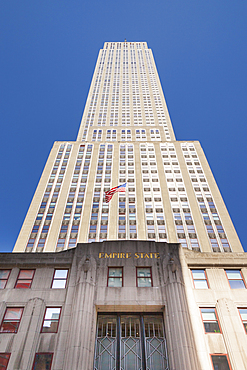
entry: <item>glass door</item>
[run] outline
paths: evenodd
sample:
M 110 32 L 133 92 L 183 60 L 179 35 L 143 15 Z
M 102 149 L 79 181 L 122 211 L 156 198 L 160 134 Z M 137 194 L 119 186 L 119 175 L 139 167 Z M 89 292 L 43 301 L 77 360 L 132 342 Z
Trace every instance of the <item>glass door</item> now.
M 140 322 L 140 318 L 137 316 L 122 315 L 121 318 L 121 365 L 120 370 L 137 370 L 142 369 L 142 362 L 141 343 Z

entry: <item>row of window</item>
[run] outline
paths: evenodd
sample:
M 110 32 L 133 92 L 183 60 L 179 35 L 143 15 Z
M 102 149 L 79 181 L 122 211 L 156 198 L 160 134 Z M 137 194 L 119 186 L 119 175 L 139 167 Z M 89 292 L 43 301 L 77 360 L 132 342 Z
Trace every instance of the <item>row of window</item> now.
M 208 308 L 200 308 L 202 320 L 204 325 L 205 333 L 222 333 L 221 328 L 219 322 L 218 316 L 215 308 L 211 307 L 212 308 L 206 307 Z M 245 329 L 246 334 L 247 332 L 247 308 L 240 308 L 238 309 L 240 316 L 241 320 Z
M 136 267 L 136 287 L 153 287 L 152 276 L 152 272 L 151 267 Z M 108 280 L 107 287 L 123 287 L 123 267 L 108 267 Z M 241 270 L 225 270 L 231 289 L 246 289 L 246 284 L 243 278 Z M 195 289 L 208 289 L 209 285 L 205 270 L 191 270 L 194 284 Z
M 53 353 L 46 352 L 46 353 L 42 352 L 44 353 L 36 353 L 35 356 L 33 365 L 32 370 L 42 370 L 40 369 L 50 370 L 51 368 Z M 229 362 L 229 360 L 227 354 L 210 354 L 211 358 L 213 367 L 214 370 L 230 370 L 231 368 Z M 0 353 L 0 366 L 1 370 L 6 370 L 7 368 L 11 353 Z
M 17 333 L 20 324 L 21 318 L 25 307 L 7 307 L 2 321 L 0 329 L 0 333 Z M 41 329 L 41 333 L 57 333 L 60 317 L 62 307 L 46 307 L 45 313 Z
M 53 353 L 36 353 L 35 356 L 33 365 L 32 370 L 41 370 L 45 369 L 46 370 L 50 370 L 52 361 Z M 2 370 L 6 370 L 7 368 L 11 353 L 0 353 L 0 369 Z
M 121 140 L 123 141 L 128 140 L 126 141 L 131 141 L 132 137 L 131 136 L 131 130 L 121 130 Z M 101 141 L 102 139 L 102 130 L 94 130 L 92 136 L 92 141 Z M 150 129 L 150 134 L 151 140 L 159 140 L 161 139 L 159 130 L 157 128 L 156 130 L 152 129 L 151 131 Z M 106 140 L 117 140 L 117 136 L 116 130 L 110 131 L 112 130 L 107 130 L 107 133 Z M 139 138 L 146 139 L 146 135 L 145 130 L 136 130 L 136 139 L 139 140 L 141 139 Z
M 225 270 L 226 275 L 231 289 L 246 289 L 246 284 L 243 277 L 241 270 Z M 196 270 L 191 270 L 194 284 L 195 289 L 208 289 L 210 288 L 206 272 L 205 270 L 201 270 L 195 269 Z
M 31 288 L 31 287 L 35 273 L 35 269 L 21 269 L 19 272 L 15 285 L 16 290 L 17 289 L 26 289 Z M 66 285 L 68 277 L 68 269 L 55 269 L 51 285 L 52 290 L 53 289 L 62 289 L 66 287 Z M 11 272 L 10 268 L 5 270 L 0 270 L 0 289 L 4 289 L 5 288 L 9 278 Z
M 153 285 L 152 278 L 152 274 L 151 267 L 136 267 L 136 286 L 139 287 L 152 287 Z M 123 287 L 123 267 L 109 267 L 108 269 L 108 273 L 107 286 L 110 287 Z
M 31 288 L 35 272 L 35 269 L 20 269 L 15 285 L 15 289 L 24 289 Z M 136 270 L 137 283 L 137 287 L 152 287 L 152 274 L 151 267 L 137 267 Z M 226 275 L 228 279 L 231 289 L 246 289 L 246 284 L 240 270 L 225 270 Z M 108 287 L 123 287 L 123 267 L 108 267 Z M 209 284 L 207 276 L 205 270 L 191 269 L 195 289 L 209 289 Z M 54 274 L 52 281 L 51 288 L 61 289 L 66 287 L 68 276 L 68 269 L 55 269 Z M 4 270 L 0 270 L 0 290 L 5 288 L 10 275 L 11 269 L 6 269 Z

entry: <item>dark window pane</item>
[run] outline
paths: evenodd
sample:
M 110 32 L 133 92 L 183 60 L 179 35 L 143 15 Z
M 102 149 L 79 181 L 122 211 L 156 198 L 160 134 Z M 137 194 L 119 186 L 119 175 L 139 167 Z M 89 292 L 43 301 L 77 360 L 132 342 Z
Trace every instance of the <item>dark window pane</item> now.
M 247 334 L 247 321 L 245 324 L 244 322 L 244 327 Z
M 220 333 L 220 329 L 218 323 L 219 322 L 204 322 L 205 332 L 208 333 Z
M 18 331 L 19 323 L 21 322 L 17 321 L 12 321 L 6 320 L 4 321 L 3 321 L 0 331 L 0 332 L 5 333 L 16 333 Z
M 226 355 L 222 355 L 216 356 L 218 355 L 213 355 L 212 358 L 213 366 L 214 370 L 230 370 L 230 369 L 228 362 L 227 357 Z
M 0 353 L 0 370 L 3 370 L 7 369 L 8 362 L 10 357 L 10 354 L 8 353 Z
M 50 370 L 51 366 L 52 358 L 52 354 L 50 353 L 36 353 L 34 363 L 33 370 Z
M 42 328 L 42 333 L 56 333 L 58 328 L 58 321 L 56 320 L 45 320 Z

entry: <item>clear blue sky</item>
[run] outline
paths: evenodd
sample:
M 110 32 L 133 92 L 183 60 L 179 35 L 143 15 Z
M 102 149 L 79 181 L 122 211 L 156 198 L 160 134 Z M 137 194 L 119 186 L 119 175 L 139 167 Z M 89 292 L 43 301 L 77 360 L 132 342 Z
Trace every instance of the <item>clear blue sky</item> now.
M 0 108 L 1 130 L 1 173 L 0 192 L 1 196 L 0 251 L 11 251 L 16 239 L 53 143 L 58 140 L 75 140 L 85 103 L 98 52 L 104 41 L 146 41 L 153 50 L 175 132 L 177 140 L 200 140 L 242 243 L 247 251 L 246 214 L 247 205 L 246 194 L 247 168 L 246 163 L 247 103 L 247 54 L 246 50 L 247 22 L 247 1 L 199 0 L 151 0 L 100 1 L 66 0 L 2 0 L 0 4 Z

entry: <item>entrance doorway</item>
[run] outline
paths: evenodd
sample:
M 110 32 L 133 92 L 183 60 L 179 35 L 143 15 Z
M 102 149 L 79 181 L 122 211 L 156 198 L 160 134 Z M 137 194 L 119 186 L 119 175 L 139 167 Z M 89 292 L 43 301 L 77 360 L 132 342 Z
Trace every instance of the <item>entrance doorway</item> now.
M 101 314 L 98 316 L 95 352 L 94 370 L 169 370 L 163 319 L 163 315 L 145 314 L 126 314 Z

